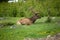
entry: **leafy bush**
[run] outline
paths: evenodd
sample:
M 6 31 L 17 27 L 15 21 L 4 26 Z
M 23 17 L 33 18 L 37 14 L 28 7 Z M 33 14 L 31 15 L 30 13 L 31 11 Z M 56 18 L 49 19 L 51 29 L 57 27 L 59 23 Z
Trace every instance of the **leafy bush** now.
M 26 1 L 27 2 L 21 1 L 17 3 L 5 3 L 7 2 L 0 3 L 0 17 L 30 17 L 32 14 L 32 12 L 28 9 L 32 6 L 34 10 L 38 10 L 39 13 L 40 11 L 40 15 L 43 16 L 48 16 L 48 9 L 47 8 L 51 9 L 50 10 L 50 15 L 53 16 L 60 16 L 59 13 L 60 15 L 60 4 L 59 6 L 60 2 L 59 0 L 26 0 Z

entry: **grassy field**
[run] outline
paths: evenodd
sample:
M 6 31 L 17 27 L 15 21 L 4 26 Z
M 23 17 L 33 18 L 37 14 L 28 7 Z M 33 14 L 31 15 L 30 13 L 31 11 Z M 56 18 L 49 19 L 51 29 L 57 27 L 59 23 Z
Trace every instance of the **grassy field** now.
M 48 35 L 53 35 L 60 32 L 60 17 L 54 17 L 52 18 L 52 22 L 51 23 L 47 23 L 45 22 L 47 18 L 48 17 L 42 17 L 42 18 L 37 20 L 34 24 L 27 26 L 29 25 L 16 25 L 16 23 L 19 18 L 17 17 L 8 17 L 7 19 L 7 17 L 3 19 L 0 19 L 0 40 L 22 40 L 27 37 L 31 38 L 35 38 L 46 37 Z

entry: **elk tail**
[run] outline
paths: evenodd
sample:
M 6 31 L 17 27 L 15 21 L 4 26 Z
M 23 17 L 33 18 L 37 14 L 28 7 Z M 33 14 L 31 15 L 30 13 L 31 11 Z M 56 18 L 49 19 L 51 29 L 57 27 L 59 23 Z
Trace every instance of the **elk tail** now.
M 17 25 L 21 25 L 21 24 L 18 20 Z

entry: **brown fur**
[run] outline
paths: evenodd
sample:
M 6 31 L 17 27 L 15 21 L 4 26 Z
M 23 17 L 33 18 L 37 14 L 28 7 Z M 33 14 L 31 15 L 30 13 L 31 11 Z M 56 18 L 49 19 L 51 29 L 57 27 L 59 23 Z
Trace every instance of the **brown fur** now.
M 21 19 L 19 22 L 23 25 L 28 25 L 32 24 L 32 21 L 28 18 L 23 18 L 25 19 Z
M 27 25 L 31 25 L 32 23 L 36 23 L 34 22 L 39 18 L 41 17 L 37 14 L 36 14 L 34 15 L 30 18 L 24 18 L 18 21 L 17 24 Z

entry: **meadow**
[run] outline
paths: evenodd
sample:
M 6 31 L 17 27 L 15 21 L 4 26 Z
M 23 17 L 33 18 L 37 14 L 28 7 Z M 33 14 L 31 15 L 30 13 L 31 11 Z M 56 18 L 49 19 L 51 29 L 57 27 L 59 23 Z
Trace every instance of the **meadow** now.
M 25 38 L 42 38 L 47 36 L 48 35 L 52 35 L 52 36 L 58 33 L 60 33 L 60 0 L 22 0 L 24 1 L 20 0 L 22 1 L 18 0 L 20 1 L 16 3 L 11 2 L 13 3 L 4 2 L 0 2 L 0 40 L 23 40 Z M 32 10 L 28 10 L 32 7 L 35 12 L 39 12 L 39 14 L 41 17 L 41 19 L 36 20 L 36 22 L 34 24 L 30 25 L 18 25 L 16 24 L 19 19 L 26 17 L 28 18 L 32 16 L 33 15 Z M 51 18 L 51 22 L 47 22 L 48 16 L 52 17 Z M 49 18 L 49 20 L 50 20 L 50 19 Z
M 16 25 L 16 22 L 21 18 L 17 17 L 4 17 L 0 19 L 0 39 L 3 40 L 23 40 L 25 38 L 39 38 L 46 37 L 48 35 L 54 35 L 60 32 L 60 24 L 59 20 L 60 22 L 60 17 L 52 17 L 52 19 L 50 23 L 46 23 L 47 17 L 43 17 L 40 19 L 36 20 L 36 22 L 34 24 L 30 25 Z

